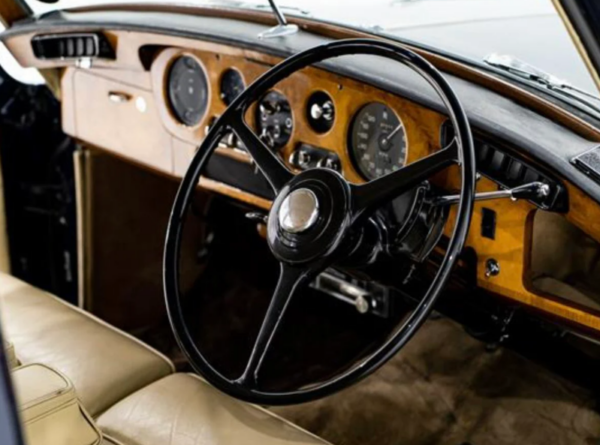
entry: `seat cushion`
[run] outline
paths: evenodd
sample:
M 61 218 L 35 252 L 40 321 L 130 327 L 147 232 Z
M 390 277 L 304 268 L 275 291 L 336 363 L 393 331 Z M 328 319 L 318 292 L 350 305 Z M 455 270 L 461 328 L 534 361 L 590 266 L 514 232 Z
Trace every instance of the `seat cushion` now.
M 122 400 L 99 417 L 98 426 L 106 433 L 120 441 L 129 445 L 224 445 L 325 444 L 326 442 L 262 408 L 240 402 L 221 393 L 196 376 L 189 374 L 174 374 L 158 381 Z
M 71 380 L 83 405 L 94 418 L 118 401 L 139 389 L 173 372 L 175 368 L 168 359 L 137 340 L 79 309 L 49 294 L 8 275 L 0 274 L 0 307 L 6 336 L 14 345 L 17 358 L 23 363 L 43 363 L 59 370 Z

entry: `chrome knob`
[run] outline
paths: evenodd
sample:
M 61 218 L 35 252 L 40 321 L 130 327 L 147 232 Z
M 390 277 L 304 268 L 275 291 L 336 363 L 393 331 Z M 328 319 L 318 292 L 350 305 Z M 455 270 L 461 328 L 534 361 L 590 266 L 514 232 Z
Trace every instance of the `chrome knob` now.
M 337 171 L 340 171 L 340 168 L 339 161 L 333 157 L 329 156 L 328 156 L 319 160 L 317 164 L 318 167 L 325 168 Z
M 355 301 L 354 303 L 357 310 L 360 314 L 364 314 L 368 312 L 370 308 L 369 301 L 363 296 L 358 296 Z
M 289 162 L 294 166 L 304 170 L 309 168 L 311 163 L 312 159 L 311 155 L 305 151 L 301 149 L 296 149 L 298 150 L 293 151 L 289 157 Z
M 322 118 L 327 121 L 331 121 L 334 117 L 333 112 L 333 104 L 331 101 L 327 101 L 322 104 L 315 103 L 311 106 L 310 111 L 311 118 L 315 120 L 318 120 Z

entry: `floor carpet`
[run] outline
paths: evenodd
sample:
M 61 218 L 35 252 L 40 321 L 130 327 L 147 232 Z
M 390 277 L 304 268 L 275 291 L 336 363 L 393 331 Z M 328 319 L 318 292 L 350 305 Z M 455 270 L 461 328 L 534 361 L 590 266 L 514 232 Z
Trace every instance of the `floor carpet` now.
M 450 445 L 468 444 L 473 445 L 600 445 L 600 415 L 596 409 L 594 400 L 588 392 L 554 375 L 548 371 L 506 349 L 486 352 L 484 344 L 467 335 L 459 325 L 446 318 L 428 321 L 406 348 L 371 377 L 352 387 L 326 399 L 297 406 L 273 408 L 273 411 L 337 445 L 419 445 L 423 444 Z

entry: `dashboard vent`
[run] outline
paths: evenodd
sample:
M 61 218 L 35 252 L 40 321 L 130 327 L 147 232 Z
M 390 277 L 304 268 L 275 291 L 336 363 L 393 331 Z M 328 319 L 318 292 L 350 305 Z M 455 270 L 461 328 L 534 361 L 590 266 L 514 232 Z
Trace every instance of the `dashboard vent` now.
M 59 34 L 37 35 L 32 38 L 31 43 L 34 54 L 38 59 L 47 60 L 58 60 L 88 58 L 98 58 L 115 59 L 115 52 L 104 35 L 100 33 L 74 33 L 72 34 Z
M 545 210 L 564 212 L 568 210 L 568 204 L 567 193 L 564 185 L 550 174 L 522 159 L 511 150 L 501 143 L 474 132 L 474 140 L 476 160 L 476 167 L 478 172 L 497 183 L 503 188 L 512 188 L 529 183 L 538 181 L 548 184 L 552 190 L 548 197 L 532 199 L 532 203 Z M 442 128 L 442 146 L 446 146 L 454 136 L 454 131 L 451 123 L 445 122 Z

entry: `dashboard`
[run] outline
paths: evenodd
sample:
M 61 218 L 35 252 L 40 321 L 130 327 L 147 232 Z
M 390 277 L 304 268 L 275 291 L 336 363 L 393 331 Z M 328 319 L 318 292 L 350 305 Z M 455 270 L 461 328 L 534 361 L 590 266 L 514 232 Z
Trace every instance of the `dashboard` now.
M 78 66 L 63 59 L 58 62 L 37 57 L 31 43 L 36 33 L 25 30 L 4 40 L 23 65 L 41 68 L 61 67 L 60 85 L 64 131 L 86 146 L 106 151 L 171 177 L 181 177 L 211 124 L 251 82 L 278 62 L 282 57 L 243 45 L 206 39 L 117 29 L 102 34 L 115 51 L 114 58 L 97 59 L 92 66 Z M 579 136 L 565 136 L 572 133 L 527 109 L 518 108 L 502 97 L 493 99 L 515 112 L 494 113 L 493 123 L 484 122 L 476 113 L 477 107 L 489 111 L 490 103 L 470 100 L 474 90 L 457 81 L 464 102 L 471 107 L 479 169 L 478 192 L 488 192 L 533 181 L 542 181 L 551 187 L 549 196 L 537 201 L 494 200 L 476 203 L 466 247 L 476 253 L 474 277 L 479 288 L 575 325 L 600 332 L 600 310 L 534 288 L 531 278 L 531 259 L 535 213 L 551 211 L 583 231 L 594 240 L 600 240 L 600 207 L 590 197 L 590 183 L 573 184 L 555 158 L 544 159 L 536 153 L 543 135 L 577 152 L 590 147 L 594 142 Z M 318 66 L 305 69 L 284 80 L 249 109 L 246 120 L 260 138 L 293 169 L 321 167 L 337 169 L 348 181 L 359 184 L 383 175 L 441 149 L 450 139 L 446 115 L 431 102 L 359 79 L 354 74 Z M 239 141 L 232 134 L 222 141 L 200 185 L 208 190 L 264 210 L 270 209 L 272 195 Z M 456 192 L 461 184 L 457 169 L 449 169 L 432 178 L 432 185 L 448 194 Z M 509 119 L 515 131 L 533 139 L 525 151 L 507 131 L 504 141 L 486 130 L 505 126 Z M 449 235 L 456 211 L 450 206 L 443 234 Z M 491 259 L 500 266 L 500 274 L 488 273 Z M 402 77 L 396 84 L 412 89 L 411 79 Z M 546 128 L 546 134 L 532 135 L 539 128 Z M 476 91 L 479 99 L 493 93 Z M 594 136 L 582 131 L 586 138 Z

